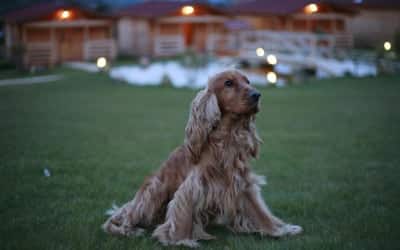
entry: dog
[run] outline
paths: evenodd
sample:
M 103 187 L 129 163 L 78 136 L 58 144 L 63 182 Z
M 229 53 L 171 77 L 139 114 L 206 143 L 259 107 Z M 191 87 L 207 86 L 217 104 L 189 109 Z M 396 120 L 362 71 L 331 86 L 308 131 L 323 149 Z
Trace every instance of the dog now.
M 259 187 L 265 183 L 264 178 L 252 172 L 249 161 L 257 156 L 261 140 L 256 132 L 255 117 L 259 110 L 261 94 L 250 83 L 246 76 L 236 70 L 227 70 L 209 79 L 208 86 L 199 92 L 192 102 L 183 145 L 177 148 L 162 165 L 159 171 L 146 179 L 133 199 L 114 212 L 103 225 L 104 230 L 113 235 L 136 236 L 142 234 L 145 228 L 157 226 L 152 235 L 165 245 L 182 245 L 190 247 L 198 246 L 198 240 L 208 240 L 216 238 L 205 231 L 205 227 L 211 223 L 223 224 L 236 233 L 257 233 L 274 237 L 300 234 L 303 227 L 286 223 L 272 214 L 263 200 Z

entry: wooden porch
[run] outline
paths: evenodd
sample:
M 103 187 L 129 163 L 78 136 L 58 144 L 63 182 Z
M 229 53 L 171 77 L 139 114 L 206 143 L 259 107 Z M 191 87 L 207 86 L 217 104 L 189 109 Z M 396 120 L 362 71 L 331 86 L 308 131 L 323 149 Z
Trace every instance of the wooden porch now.
M 69 61 L 93 60 L 100 56 L 112 59 L 116 57 L 117 52 L 116 43 L 112 36 L 112 26 L 110 22 L 102 20 L 78 20 L 69 22 L 47 21 L 32 22 L 26 25 L 22 26 L 22 44 L 24 49 L 23 62 L 25 66 L 44 66 L 51 67 L 56 64 Z
M 212 51 L 225 54 L 242 55 L 256 57 L 256 48 L 262 48 L 267 53 L 279 53 L 295 55 L 312 56 L 322 56 L 329 57 L 333 55 L 334 51 L 339 50 L 343 50 L 351 48 L 353 43 L 353 39 L 351 34 L 344 33 L 328 34 L 318 34 L 307 32 L 269 31 L 271 30 L 256 30 L 254 31 L 243 31 L 235 33 L 221 34 L 214 34 L 208 38 L 211 40 L 209 46 L 212 47 Z
M 25 44 L 25 51 L 23 61 L 25 66 L 42 66 L 51 67 L 59 63 L 71 60 L 61 60 L 58 45 L 51 42 L 34 42 Z M 100 40 L 87 41 L 82 44 L 83 58 L 76 58 L 76 60 L 83 60 L 87 61 L 94 60 L 99 57 L 104 57 L 112 59 L 116 58 L 116 45 L 114 39 L 104 39 Z
M 204 53 L 213 52 L 214 48 L 217 48 L 211 43 L 215 40 L 214 35 L 224 33 L 223 24 L 227 19 L 224 17 L 207 15 L 209 16 L 178 16 L 162 18 L 156 23 L 153 25 L 154 33 L 153 37 L 154 43 L 153 51 L 155 56 L 169 56 L 182 53 L 188 50 L 192 50 L 199 53 Z

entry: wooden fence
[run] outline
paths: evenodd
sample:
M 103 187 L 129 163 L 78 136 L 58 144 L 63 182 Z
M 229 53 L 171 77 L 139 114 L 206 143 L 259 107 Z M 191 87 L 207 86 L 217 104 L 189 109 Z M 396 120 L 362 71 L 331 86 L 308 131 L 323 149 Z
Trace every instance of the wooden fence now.
M 184 38 L 180 35 L 159 35 L 155 37 L 154 44 L 154 54 L 157 56 L 169 56 L 179 54 L 184 52 L 185 50 Z
M 83 52 L 84 54 L 83 56 L 84 60 L 94 60 L 99 57 L 105 57 L 110 59 L 114 59 L 116 57 L 117 53 L 116 44 L 114 40 L 112 39 L 105 39 L 101 40 L 96 40 L 88 41 L 84 42 L 83 46 L 84 46 Z
M 353 47 L 353 40 L 351 35 L 346 33 L 332 34 L 321 34 L 297 32 L 276 31 L 260 30 L 254 31 L 244 31 L 234 34 L 214 34 L 210 35 L 207 44 L 208 51 L 238 51 L 241 53 L 251 52 L 255 55 L 254 51 L 258 48 L 262 48 L 267 52 L 275 53 L 300 54 L 310 56 L 330 56 L 336 49 L 347 49 Z
M 25 49 L 23 61 L 24 65 L 29 66 L 53 66 L 56 62 L 56 54 L 55 47 L 52 43 L 48 42 L 36 42 L 34 43 L 30 43 L 25 46 Z

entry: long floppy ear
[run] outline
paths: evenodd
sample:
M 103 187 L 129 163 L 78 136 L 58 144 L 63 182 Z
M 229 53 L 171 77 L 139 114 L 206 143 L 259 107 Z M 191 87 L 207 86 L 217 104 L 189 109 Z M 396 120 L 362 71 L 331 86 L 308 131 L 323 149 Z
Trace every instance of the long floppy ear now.
M 207 140 L 208 136 L 212 129 L 216 126 L 220 119 L 221 114 L 216 96 L 212 93 L 206 88 L 198 93 L 192 102 L 191 107 L 189 118 L 185 131 L 185 145 L 187 145 L 193 156 L 193 161 L 198 161 L 204 144 Z
M 250 150 L 251 156 L 255 158 L 258 156 L 259 149 L 259 145 L 263 142 L 259 136 L 257 130 L 255 123 L 255 115 L 252 115 L 250 118 L 249 123 L 250 141 L 251 141 Z

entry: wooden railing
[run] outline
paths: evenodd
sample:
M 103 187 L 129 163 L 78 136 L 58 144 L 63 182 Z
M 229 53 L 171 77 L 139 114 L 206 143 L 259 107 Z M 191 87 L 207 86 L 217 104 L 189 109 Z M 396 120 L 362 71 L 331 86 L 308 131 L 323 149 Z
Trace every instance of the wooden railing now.
M 301 54 L 309 56 L 328 56 L 332 54 L 335 49 L 352 48 L 352 36 L 349 34 L 338 33 L 340 34 L 320 34 L 300 32 L 275 31 L 263 30 L 258 30 L 256 31 L 245 31 L 240 33 L 239 50 L 245 51 L 254 50 L 260 47 L 269 52 L 295 54 Z
M 285 32 L 265 31 L 247 31 L 240 34 L 240 45 L 242 50 L 254 50 L 260 47 L 269 52 L 274 52 L 310 54 L 316 53 L 319 43 L 330 49 L 333 48 L 333 42 L 332 37 L 324 35 L 317 35 L 306 33 Z
M 341 49 L 350 49 L 352 48 L 354 44 L 354 40 L 352 35 L 348 33 L 336 33 L 338 34 L 334 34 L 335 40 L 335 47 Z
M 179 35 L 159 35 L 155 37 L 154 44 L 154 54 L 157 56 L 168 56 L 175 55 L 181 53 L 183 53 L 185 50 L 184 40 L 183 36 Z
M 55 46 L 48 42 L 36 42 L 34 43 L 29 43 L 25 45 L 25 51 L 23 60 L 25 65 L 30 67 L 31 66 L 44 66 L 49 67 L 54 65 L 56 61 L 55 54 L 56 56 L 55 50 Z
M 108 58 L 113 59 L 115 58 L 117 54 L 115 41 L 112 39 L 104 39 L 102 40 L 96 40 L 88 41 L 84 42 L 83 55 L 84 60 L 93 60 L 99 57 L 104 57 Z
M 217 34 L 213 33 L 215 34 L 208 34 L 206 42 L 206 48 L 208 52 L 223 52 L 236 51 L 238 47 L 237 39 L 234 34 Z

